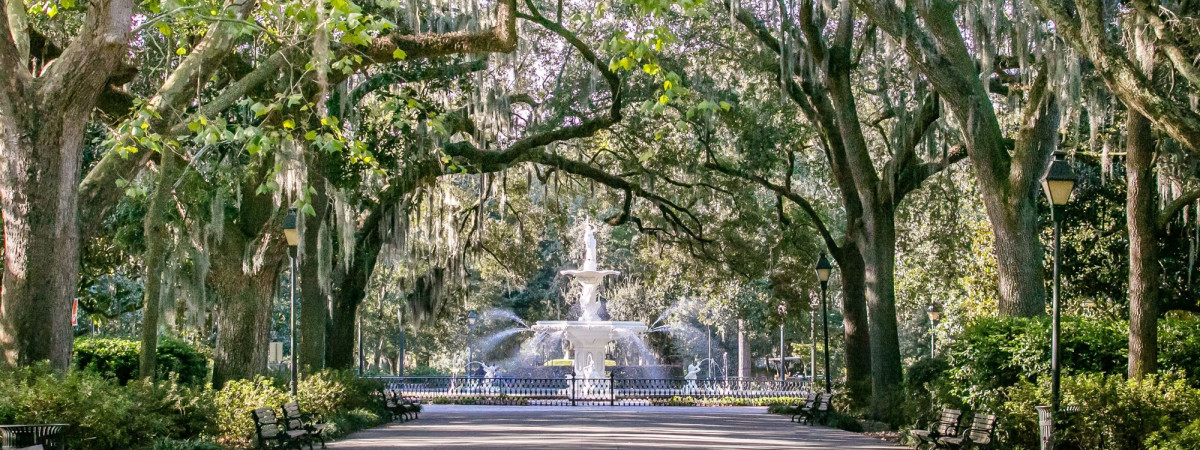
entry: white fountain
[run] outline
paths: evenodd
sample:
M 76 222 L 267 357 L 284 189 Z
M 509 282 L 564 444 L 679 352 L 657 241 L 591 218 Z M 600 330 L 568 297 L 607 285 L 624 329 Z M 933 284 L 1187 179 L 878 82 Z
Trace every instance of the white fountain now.
M 585 225 L 585 236 L 586 252 L 582 270 L 564 270 L 559 273 L 574 277 L 582 287 L 580 297 L 581 315 L 578 321 L 539 321 L 531 328 L 538 332 L 563 332 L 564 338 L 570 342 L 575 352 L 573 363 L 576 379 L 599 379 L 605 377 L 606 345 L 616 339 L 618 332 L 642 333 L 648 329 L 644 323 L 635 321 L 601 321 L 599 315 L 601 304 L 597 299 L 597 290 L 606 275 L 619 275 L 620 271 L 598 270 L 596 252 L 595 228 L 590 222 Z

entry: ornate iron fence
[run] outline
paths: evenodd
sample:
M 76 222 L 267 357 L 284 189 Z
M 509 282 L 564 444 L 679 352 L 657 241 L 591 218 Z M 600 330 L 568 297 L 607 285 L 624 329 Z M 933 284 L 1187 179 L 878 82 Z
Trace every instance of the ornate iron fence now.
M 670 379 L 624 378 L 578 379 L 570 376 L 563 378 L 519 378 L 501 377 L 491 378 L 444 376 L 412 377 L 372 377 L 385 383 L 389 389 L 399 390 L 407 397 L 418 398 L 431 403 L 468 403 L 546 405 L 642 405 L 665 404 L 753 404 L 757 401 L 800 397 L 812 390 L 810 381 L 797 379 L 781 380 L 751 378 L 693 379 L 674 378 Z

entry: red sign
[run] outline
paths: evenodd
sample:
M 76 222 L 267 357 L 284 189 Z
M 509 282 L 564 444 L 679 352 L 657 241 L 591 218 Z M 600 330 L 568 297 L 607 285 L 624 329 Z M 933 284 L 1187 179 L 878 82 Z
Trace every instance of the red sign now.
M 72 326 L 78 326 L 78 303 L 79 305 L 78 299 L 74 299 L 72 309 L 71 316 L 71 320 Z

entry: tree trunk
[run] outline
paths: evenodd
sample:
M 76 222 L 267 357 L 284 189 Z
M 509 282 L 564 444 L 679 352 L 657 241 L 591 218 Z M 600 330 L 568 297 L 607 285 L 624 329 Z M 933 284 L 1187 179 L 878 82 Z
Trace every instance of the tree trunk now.
M 0 158 L 3 162 L 0 178 L 0 199 L 3 209 L 5 243 L 3 289 L 0 295 L 0 348 L 8 365 L 22 366 L 47 359 L 56 370 L 66 370 L 69 365 L 73 336 L 70 320 L 71 299 L 75 296 L 78 281 L 79 241 L 76 217 L 77 186 L 82 156 L 81 147 L 90 110 L 74 108 L 69 111 L 48 105 L 22 112 L 4 111 L 0 118 L 3 123 Z
M 158 329 L 161 305 L 161 289 L 164 262 L 168 237 L 166 226 L 166 212 L 176 178 L 175 169 L 177 158 L 172 149 L 166 148 L 162 152 L 157 183 L 144 220 L 144 229 L 146 248 L 144 260 L 145 268 L 140 365 L 140 377 L 151 379 L 155 378 Z
M 361 296 L 353 300 L 346 292 L 334 297 L 331 310 L 329 331 L 326 346 L 326 367 L 334 369 L 352 369 L 356 363 L 354 354 L 355 348 L 355 337 L 357 309 L 361 301 Z
M 316 217 L 304 217 L 303 253 L 300 264 L 300 285 L 299 358 L 303 363 L 299 369 L 306 374 L 323 370 L 326 365 L 326 344 L 329 321 L 329 292 L 332 288 L 320 282 L 319 273 L 321 253 L 320 246 L 328 244 L 321 243 L 320 231 L 329 213 L 329 201 L 324 178 L 319 176 L 320 170 L 315 170 L 310 164 L 309 177 L 316 192 L 311 195 L 312 205 L 317 213 Z M 333 261 L 325 261 L 326 265 Z
M 1129 284 L 1130 315 L 1128 376 L 1137 379 L 1157 371 L 1157 323 L 1160 280 L 1157 245 L 1158 209 L 1156 180 L 1153 173 L 1154 165 L 1154 144 L 1149 120 L 1131 109 L 1127 123 L 1128 134 L 1126 166 L 1127 170 L 1127 221 L 1130 251 Z
M 227 381 L 250 378 L 265 372 L 270 336 L 272 307 L 277 293 L 280 274 L 286 260 L 285 253 L 286 246 L 282 241 L 282 233 L 272 233 L 250 239 L 235 224 L 227 223 L 225 233 L 218 248 L 211 258 L 212 264 L 209 274 L 209 283 L 218 298 L 215 321 L 218 329 L 214 355 L 213 386 L 219 390 Z M 245 261 L 246 255 L 261 257 L 261 261 Z
M 1044 252 L 1040 240 L 1036 238 L 1040 233 L 1035 197 L 1023 198 L 995 199 L 999 202 L 1006 200 L 1015 201 L 1014 205 L 999 208 L 993 213 L 992 208 L 988 208 L 994 235 L 994 250 L 997 260 L 998 284 L 999 292 L 998 311 L 1000 315 L 1012 317 L 1031 317 L 1045 314 L 1045 275 L 1043 266 Z M 993 197 L 1004 194 L 991 193 L 986 195 Z
M 894 293 L 896 236 L 894 225 L 894 211 L 886 204 L 882 206 L 873 206 L 878 209 L 871 214 L 875 220 L 866 224 L 866 244 L 860 247 L 864 256 L 866 284 L 866 302 L 869 316 L 872 384 L 872 407 L 875 415 L 890 423 L 897 423 L 902 416 L 900 405 L 903 399 L 903 380 L 898 338 L 898 329 Z
M 56 370 L 68 369 L 73 338 L 69 314 L 77 289 L 79 264 L 78 187 L 82 163 L 82 148 L 90 115 L 111 74 L 125 56 L 130 35 L 133 4 L 128 0 L 98 0 L 90 2 L 81 27 L 58 59 L 35 76 L 15 42 L 27 41 L 24 29 L 10 30 L 7 2 L 0 23 L 0 87 L 0 201 L 5 239 L 4 274 L 0 289 L 0 354 L 7 365 L 25 365 L 47 359 Z M 23 35 L 10 41 L 11 34 Z
M 1127 223 L 1130 251 L 1129 284 L 1130 315 L 1128 375 L 1132 379 L 1140 379 L 1157 371 L 1157 328 L 1160 279 L 1157 243 L 1160 216 L 1155 173 L 1155 141 L 1152 134 L 1151 121 L 1130 107 L 1127 122 L 1126 164 L 1127 172 Z M 1153 48 L 1149 47 L 1142 32 L 1136 32 L 1135 37 L 1135 51 L 1146 73 L 1150 73 L 1153 65 Z
M 843 256 L 838 258 L 843 294 L 842 307 L 845 347 L 846 387 L 848 397 L 852 405 L 861 406 L 867 405 L 872 393 L 872 376 L 871 343 L 866 302 L 866 275 L 863 259 L 854 243 L 847 242 L 842 245 Z

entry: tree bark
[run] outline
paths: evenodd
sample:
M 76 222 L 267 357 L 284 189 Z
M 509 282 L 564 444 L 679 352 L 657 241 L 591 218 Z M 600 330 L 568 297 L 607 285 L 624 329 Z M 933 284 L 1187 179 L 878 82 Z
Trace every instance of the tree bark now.
M 110 75 L 124 58 L 132 20 L 132 2 L 128 0 L 99 0 L 91 2 L 79 32 L 53 65 L 34 77 L 14 41 L 0 38 L 0 202 L 4 223 L 4 274 L 0 296 L 0 351 L 6 364 L 24 365 L 47 359 L 56 370 L 68 368 L 73 337 L 69 316 L 78 281 L 79 228 L 77 220 L 78 182 L 81 172 L 83 143 L 91 113 Z M 7 13 L 0 16 L 0 36 L 11 36 Z
M 176 168 L 178 158 L 170 148 L 163 148 L 158 178 L 144 221 L 144 230 L 146 249 L 144 258 L 145 270 L 143 304 L 143 313 L 139 372 L 141 378 L 154 379 L 156 371 L 156 354 L 161 301 L 161 288 L 168 235 L 166 227 L 166 217 L 167 206 L 170 201 L 174 183 L 177 177 Z

